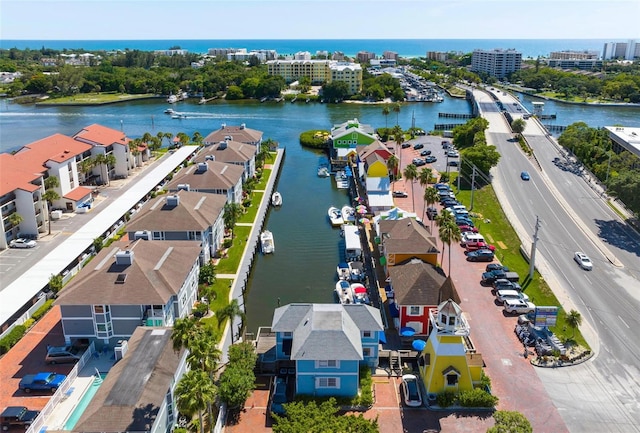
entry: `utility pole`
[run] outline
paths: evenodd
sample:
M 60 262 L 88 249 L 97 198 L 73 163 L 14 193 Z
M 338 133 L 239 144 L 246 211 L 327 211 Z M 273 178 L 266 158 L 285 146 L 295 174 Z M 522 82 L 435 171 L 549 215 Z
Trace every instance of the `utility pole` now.
M 458 193 L 460 190 L 460 182 L 462 171 L 462 158 L 460 158 L 459 161 L 458 171 L 457 182 L 457 187 Z
M 470 210 L 473 210 L 474 197 L 475 185 L 475 181 L 476 169 L 475 164 L 472 168 L 471 188 L 471 193 Z
M 531 248 L 530 257 L 529 279 L 532 279 L 534 275 L 535 261 L 536 247 L 538 239 L 538 231 L 540 227 L 540 224 L 538 216 L 536 216 L 536 222 L 533 236 L 533 240 Z

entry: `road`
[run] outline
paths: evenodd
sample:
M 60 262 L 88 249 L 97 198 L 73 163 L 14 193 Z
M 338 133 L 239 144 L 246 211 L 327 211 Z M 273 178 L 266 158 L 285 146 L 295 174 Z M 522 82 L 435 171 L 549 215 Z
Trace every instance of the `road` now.
M 477 90 L 474 94 L 484 117 L 490 122 L 487 138 L 488 143 L 496 145 L 502 157 L 498 166 L 493 172 L 493 183 L 502 206 L 521 238 L 526 249 L 530 248 L 537 216 L 541 223 L 535 263 L 566 311 L 577 309 L 583 317 L 582 332 L 596 354 L 592 360 L 579 366 L 560 369 L 537 369 L 538 374 L 570 430 L 577 432 L 640 432 L 640 340 L 636 336 L 640 321 L 640 237 L 613 212 L 594 183 L 588 180 L 575 162 L 567 157 L 545 133 L 535 119 L 526 120 L 525 136 L 537 159 L 529 158 L 521 150 L 497 105 L 487 93 Z M 584 251 L 594 262 L 593 272 L 582 271 L 573 260 L 574 251 Z M 503 106 L 516 117 L 521 114 L 515 97 L 499 93 Z M 531 181 L 522 181 L 519 175 L 524 169 L 530 173 Z

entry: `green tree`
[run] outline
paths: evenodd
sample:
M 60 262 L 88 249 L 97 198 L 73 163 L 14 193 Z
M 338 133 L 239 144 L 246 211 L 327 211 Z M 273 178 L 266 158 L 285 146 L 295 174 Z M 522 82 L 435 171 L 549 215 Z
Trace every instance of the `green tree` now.
M 451 276 L 451 244 L 460 241 L 461 237 L 461 233 L 459 228 L 456 224 L 453 216 L 449 211 L 444 211 L 439 214 L 437 221 L 439 226 L 439 236 L 443 244 L 443 253 L 442 262 L 444 257 L 444 246 L 445 244 L 449 246 L 448 261 L 448 271 L 447 275 Z
M 423 191 L 426 191 L 426 188 L 429 184 L 431 180 L 432 176 L 432 169 L 428 167 L 423 167 L 418 174 L 418 181 L 421 186 L 423 189 Z M 423 214 L 424 216 L 426 212 L 426 208 L 427 204 L 425 199 L 423 207 Z
M 55 176 L 48 176 L 44 181 L 45 192 L 42 194 L 42 198 L 45 202 L 47 206 L 48 224 L 48 234 L 51 234 L 51 209 L 53 202 L 60 198 L 58 192 L 54 189 L 60 186 L 59 179 Z
M 62 275 L 58 274 L 56 275 L 52 275 L 50 276 L 48 286 L 51 291 L 55 294 L 56 294 L 62 289 L 63 285 L 63 279 Z
M 221 352 L 218 348 L 218 340 L 211 327 L 198 326 L 193 328 L 195 332 L 191 334 L 187 343 L 189 352 L 187 357 L 187 361 L 191 369 L 197 369 L 205 372 L 210 375 L 211 379 L 214 380 L 214 375 L 221 357 Z
M 495 425 L 487 430 L 487 433 L 532 433 L 533 429 L 528 419 L 522 414 L 516 411 L 508 411 L 501 410 L 494 412 L 493 417 L 495 421 Z
M 220 328 L 224 322 L 228 319 L 230 323 L 230 327 L 232 343 L 233 344 L 234 340 L 234 336 L 233 323 L 235 318 L 238 317 L 241 319 L 241 323 L 240 327 L 238 331 L 238 338 L 241 334 L 241 331 L 243 327 L 245 319 L 245 314 L 239 304 L 237 299 L 233 299 L 229 304 L 223 307 L 215 312 L 216 319 L 218 323 L 218 328 Z
M 203 371 L 197 370 L 191 370 L 184 374 L 178 383 L 175 390 L 177 407 L 182 414 L 192 416 L 197 413 L 199 420 L 199 431 L 204 433 L 203 410 L 214 403 L 218 392 L 218 390 L 208 374 Z M 211 424 L 213 420 L 210 418 L 209 423 Z
M 424 197 L 424 201 L 427 206 L 431 206 L 438 202 L 440 199 L 439 193 L 438 193 L 437 189 L 433 187 L 430 187 L 425 189 L 423 199 Z M 431 220 L 431 229 L 430 231 L 433 236 L 433 225 L 435 218 Z
M 527 124 L 526 123 L 522 118 L 516 118 L 518 119 L 514 119 L 511 123 L 511 127 L 512 131 L 518 136 L 521 136 L 525 129 Z
M 413 191 L 414 182 L 418 177 L 417 167 L 413 164 L 408 164 L 403 172 L 403 177 L 404 175 L 405 180 L 410 182 L 412 201 L 412 209 L 415 213 L 415 195 Z
M 93 158 L 86 158 L 81 161 L 78 165 L 78 170 L 83 176 L 84 182 L 86 182 L 87 178 L 87 174 L 94 168 L 95 164 Z
M 484 174 L 488 175 L 491 168 L 497 165 L 501 155 L 493 145 L 479 144 L 460 151 L 461 158 L 465 160 L 466 164 L 461 169 L 465 177 L 470 177 L 471 175 L 470 171 L 473 170 L 470 167 L 474 166 Z
M 569 311 L 569 312 L 566 316 L 566 322 L 568 326 L 572 329 L 572 339 L 575 335 L 575 332 L 578 327 L 582 324 L 582 318 L 581 314 L 577 311 L 573 309 Z
M 215 265 L 211 261 L 200 267 L 199 276 L 199 283 L 202 284 L 211 285 L 215 283 L 216 279 L 216 272 Z
M 301 432 L 310 433 L 343 432 L 374 433 L 379 433 L 379 428 L 377 418 L 373 420 L 368 420 L 361 414 L 357 416 L 351 415 L 341 415 L 335 399 L 333 397 L 328 400 L 318 404 L 317 402 L 311 401 L 307 403 L 300 401 L 285 404 L 285 409 L 286 417 L 282 416 L 274 415 L 275 423 L 272 428 L 274 433 L 297 433 Z
M 196 329 L 200 326 L 200 322 L 195 317 L 185 317 L 176 319 L 173 326 L 173 330 L 171 335 L 172 343 L 174 351 L 178 352 L 184 348 L 188 348 L 190 339 L 198 332 Z
M 7 219 L 9 223 L 11 226 L 11 231 L 15 231 L 13 230 L 17 228 L 18 233 L 19 231 L 19 226 L 22 221 L 23 221 L 23 217 L 18 213 L 14 211 Z
M 402 105 L 398 102 L 397 102 L 393 104 L 392 109 L 393 112 L 396 113 L 396 126 L 399 126 L 399 114 L 401 110 Z
M 395 125 L 392 129 L 392 133 L 394 137 L 396 144 L 395 154 L 399 156 L 399 163 L 398 167 L 402 167 L 402 144 L 404 141 L 404 134 L 402 129 L 399 125 Z
M 227 203 L 224 207 L 224 213 L 223 217 L 224 223 L 226 229 L 231 231 L 232 239 L 234 238 L 234 230 L 237 220 L 241 217 L 244 212 L 243 208 L 240 204 L 236 203 Z
M 395 181 L 398 167 L 399 163 L 398 157 L 397 156 L 392 154 L 387 160 L 386 164 L 388 172 L 389 172 L 389 177 Z
M 388 117 L 391 111 L 391 110 L 388 104 L 384 104 L 386 105 L 383 107 L 382 113 L 385 118 L 385 129 L 388 129 Z
M 242 408 L 255 386 L 255 378 L 254 369 L 257 358 L 253 345 L 248 342 L 243 342 L 234 344 L 229 347 L 229 362 L 219 381 L 220 399 L 226 403 L 232 410 Z

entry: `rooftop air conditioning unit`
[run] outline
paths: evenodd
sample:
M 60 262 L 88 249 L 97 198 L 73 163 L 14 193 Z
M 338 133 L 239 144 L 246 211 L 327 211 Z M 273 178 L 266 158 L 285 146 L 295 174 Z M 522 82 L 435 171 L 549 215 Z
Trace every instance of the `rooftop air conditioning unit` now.
M 213 155 L 206 155 L 205 157 L 205 161 L 215 161 L 215 156 Z
M 147 230 L 143 231 L 138 231 L 134 232 L 134 240 L 142 239 L 147 240 L 152 240 L 152 235 L 151 231 Z
M 228 144 L 226 140 L 222 141 L 221 141 L 218 146 L 218 150 L 223 150 L 227 148 L 227 144 Z
M 128 266 L 133 264 L 134 256 L 134 252 L 131 250 L 126 250 L 124 251 L 118 251 L 115 256 L 116 260 L 116 265 L 119 265 Z
M 179 205 L 180 201 L 180 197 L 177 195 L 170 195 L 166 197 L 166 202 L 168 206 L 175 207 Z
M 181 190 L 190 191 L 190 184 L 178 184 L 177 186 L 177 190 L 179 191 Z
M 240 129 L 243 130 L 246 128 L 246 124 L 242 123 L 240 126 Z
M 225 137 L 225 141 L 232 141 L 233 139 L 233 137 L 229 135 L 228 135 L 226 136 Z
M 207 171 L 208 167 L 207 163 L 206 162 L 202 162 L 197 164 L 197 170 L 198 172 L 202 172 Z

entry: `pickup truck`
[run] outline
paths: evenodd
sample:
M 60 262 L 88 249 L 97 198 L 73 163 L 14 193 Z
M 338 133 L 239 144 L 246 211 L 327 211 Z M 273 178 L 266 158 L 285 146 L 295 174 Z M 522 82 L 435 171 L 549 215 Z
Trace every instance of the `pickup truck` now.
M 28 427 L 36 419 L 40 412 L 35 410 L 30 410 L 23 406 L 8 406 L 0 415 L 0 424 L 3 431 L 8 431 L 12 427 L 17 426 Z
M 504 279 L 508 280 L 512 282 L 518 282 L 520 278 L 517 272 L 506 272 L 503 270 L 494 270 L 492 271 L 482 273 L 482 278 L 481 282 L 484 284 L 489 285 L 493 284 L 494 281 L 498 279 Z
M 65 381 L 67 376 L 50 372 L 43 372 L 33 375 L 27 375 L 22 378 L 19 384 L 19 389 L 20 389 L 28 393 L 32 391 L 46 391 L 55 392 L 62 383 Z

